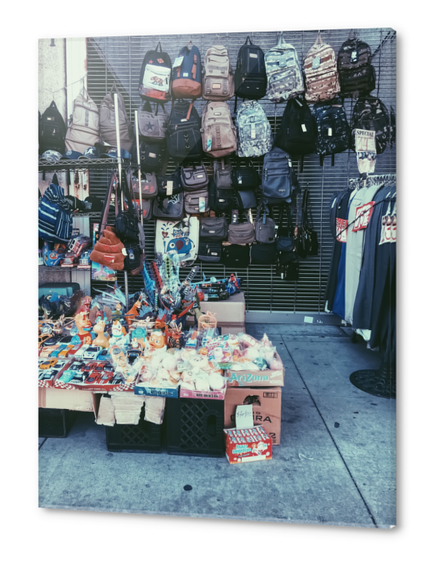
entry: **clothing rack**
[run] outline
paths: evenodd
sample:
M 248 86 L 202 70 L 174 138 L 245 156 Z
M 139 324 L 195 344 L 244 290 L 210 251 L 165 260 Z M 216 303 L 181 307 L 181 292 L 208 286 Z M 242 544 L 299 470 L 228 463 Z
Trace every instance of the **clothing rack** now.
M 394 183 L 396 179 L 396 174 L 380 174 L 376 175 L 367 175 L 361 176 L 357 178 L 349 178 L 349 189 L 352 190 L 363 187 L 368 187 L 371 185 L 376 185 L 381 183 L 385 185 L 389 183 Z

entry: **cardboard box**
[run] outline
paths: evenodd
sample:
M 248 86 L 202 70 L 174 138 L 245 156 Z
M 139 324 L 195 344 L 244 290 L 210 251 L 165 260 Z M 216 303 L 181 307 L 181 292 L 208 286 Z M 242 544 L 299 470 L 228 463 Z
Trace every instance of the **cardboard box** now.
M 272 440 L 264 430 L 262 426 L 257 426 L 249 429 L 224 429 L 226 445 L 226 456 L 230 464 L 237 464 L 241 463 L 272 459 Z
M 183 389 L 180 385 L 180 392 L 179 394 L 180 398 L 186 398 L 205 399 L 224 400 L 225 398 L 227 388 L 225 385 L 224 389 L 215 391 L 212 390 L 207 392 L 205 391 L 200 391 L 188 389 Z
M 283 368 L 278 370 L 264 370 L 260 371 L 240 370 L 227 370 L 226 375 L 228 378 L 228 386 L 232 387 L 271 386 L 271 387 L 278 386 L 284 386 L 284 377 L 285 369 Z M 276 357 L 280 360 L 279 353 Z
M 280 445 L 281 421 L 281 411 L 282 387 L 268 387 L 262 388 L 254 387 L 250 388 L 238 387 L 228 387 L 225 398 L 224 413 L 224 428 L 236 428 L 235 418 L 236 410 L 237 405 L 252 404 L 254 426 L 261 425 L 271 438 L 273 445 Z
M 234 324 L 219 324 L 218 322 L 218 327 L 220 330 L 221 335 L 230 334 L 236 335 L 237 334 L 241 332 L 245 333 L 246 331 L 245 325 L 244 323 Z
M 138 384 L 134 386 L 134 394 L 136 395 L 155 396 L 173 398 L 179 398 L 179 385 L 172 387 L 159 387 L 143 386 Z
M 201 301 L 200 308 L 203 313 L 210 312 L 214 313 L 218 322 L 218 327 L 229 323 L 238 325 L 245 323 L 245 304 L 244 293 L 240 292 L 231 296 L 225 301 Z
M 90 392 L 83 392 L 79 390 L 65 390 L 54 388 L 39 388 L 38 405 L 39 408 L 68 409 L 68 410 L 94 412 L 96 418 L 96 416 L 100 399 L 100 395 L 95 395 Z

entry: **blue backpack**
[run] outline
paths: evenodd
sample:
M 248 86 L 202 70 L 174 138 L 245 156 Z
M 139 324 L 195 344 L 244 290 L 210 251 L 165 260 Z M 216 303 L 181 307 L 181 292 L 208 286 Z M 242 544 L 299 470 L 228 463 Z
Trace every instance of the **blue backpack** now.
M 193 99 L 201 96 L 201 62 L 200 53 L 197 47 L 189 44 L 181 49 L 173 65 L 173 73 L 172 90 L 173 96 L 180 98 Z
M 64 195 L 64 189 L 57 184 L 57 176 L 55 175 L 51 184 L 45 191 L 39 203 L 38 216 L 39 239 L 40 238 L 49 242 L 57 243 L 66 242 L 71 238 L 72 232 L 72 214 L 68 203 Z

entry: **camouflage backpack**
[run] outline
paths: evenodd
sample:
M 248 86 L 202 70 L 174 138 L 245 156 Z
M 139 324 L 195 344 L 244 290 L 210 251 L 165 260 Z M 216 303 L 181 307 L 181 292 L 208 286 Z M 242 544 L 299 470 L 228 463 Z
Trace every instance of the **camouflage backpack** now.
M 335 97 L 340 91 L 340 86 L 337 66 L 337 62 L 334 50 L 330 45 L 323 43 L 320 33 L 318 35 L 316 41 L 309 51 L 304 62 L 305 83 L 306 89 L 305 98 L 307 102 L 313 102 L 329 100 Z
M 339 99 L 316 103 L 313 107 L 312 111 L 316 120 L 317 130 L 316 153 L 320 155 L 320 164 L 323 165 L 324 156 L 328 155 L 332 155 L 332 165 L 334 165 L 334 154 L 345 151 L 349 147 L 350 135 L 350 129 L 342 101 Z
M 292 98 L 304 92 L 304 85 L 302 73 L 295 48 L 284 40 L 282 34 L 279 34 L 278 44 L 266 53 L 264 58 L 268 82 L 267 87 L 267 95 L 270 100 L 278 102 Z
M 270 123 L 261 105 L 255 100 L 250 100 L 242 103 L 237 112 L 236 118 L 237 134 L 237 156 L 246 158 L 262 156 L 271 150 L 273 141 Z
M 368 95 L 358 99 L 353 109 L 351 129 L 350 147 L 355 150 L 355 129 L 362 129 L 375 131 L 375 137 L 377 154 L 381 154 L 385 149 L 390 139 L 390 120 L 388 110 L 382 101 L 376 97 Z

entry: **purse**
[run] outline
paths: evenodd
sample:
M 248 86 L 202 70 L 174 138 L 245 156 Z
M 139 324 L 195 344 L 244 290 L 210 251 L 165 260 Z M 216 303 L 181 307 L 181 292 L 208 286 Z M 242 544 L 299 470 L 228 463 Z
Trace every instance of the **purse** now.
M 202 241 L 218 242 L 222 241 L 226 239 L 228 234 L 228 226 L 225 217 L 203 217 L 200 221 L 200 229 L 199 236 Z
M 294 238 L 295 250 L 298 256 L 305 259 L 308 256 L 314 256 L 318 255 L 318 246 L 319 248 L 317 233 L 313 230 L 309 224 L 308 210 L 310 210 L 308 205 L 309 195 L 309 190 L 305 189 L 303 194 L 300 224 L 294 230 Z
M 235 191 L 232 189 L 222 188 L 218 188 L 213 178 L 209 181 L 209 208 L 216 213 L 230 213 L 232 209 L 236 206 L 236 202 Z
M 251 263 L 256 264 L 268 265 L 272 265 L 276 264 L 278 254 L 276 246 L 276 240 L 272 243 L 255 243 L 251 245 Z
M 229 224 L 228 229 L 228 242 L 235 245 L 248 244 L 252 244 L 255 240 L 255 229 L 253 223 L 249 221 L 243 222 L 237 222 Z M 239 212 L 239 219 L 241 215 Z
M 255 233 L 256 241 L 262 244 L 267 245 L 274 244 L 276 249 L 276 223 L 269 210 L 269 209 L 265 204 L 263 210 L 263 204 L 261 204 L 257 211 L 255 222 Z
M 217 263 L 221 261 L 222 253 L 222 242 L 216 242 L 200 241 L 199 244 L 198 255 L 198 259 L 203 262 Z
M 277 236 L 276 240 L 277 248 L 278 252 L 287 253 L 293 253 L 295 248 L 292 230 L 291 219 L 291 214 L 290 210 L 286 205 L 282 205 L 280 209 L 279 222 L 277 230 Z M 285 212 L 285 208 L 287 210 L 288 222 L 287 226 L 283 227 L 283 220 Z
M 142 172 L 141 177 L 141 198 L 144 200 L 153 199 L 157 197 L 158 193 L 158 188 L 156 174 L 153 172 Z M 139 180 L 137 176 L 130 170 L 127 174 L 127 179 L 129 188 L 133 199 L 139 201 Z
M 209 195 L 207 189 L 191 192 L 186 192 L 184 195 L 184 208 L 186 213 L 193 214 L 197 214 L 207 212 L 209 211 Z
M 239 190 L 253 190 L 257 189 L 260 185 L 260 177 L 256 169 L 255 169 L 250 161 L 247 161 L 247 167 L 241 167 L 236 165 L 232 167 L 231 176 L 232 187 Z
M 167 255 L 172 256 L 177 253 L 181 267 L 189 267 L 194 263 L 198 255 L 199 237 L 199 222 L 197 218 L 188 216 L 181 220 L 177 221 L 158 220 L 156 223 L 155 236 L 155 245 L 154 250 L 156 255 L 166 256 Z
M 242 211 L 254 208 L 257 206 L 257 201 L 256 196 L 254 191 L 250 190 L 240 191 L 235 192 L 235 198 L 238 205 L 239 210 L 243 210 Z
M 244 268 L 250 265 L 250 245 L 231 245 L 222 245 L 222 254 L 221 261 L 225 267 L 235 270 L 238 268 Z
M 177 220 L 181 220 L 184 215 L 184 193 L 180 193 L 171 197 L 161 198 L 159 197 L 154 200 L 153 205 L 153 216 L 158 219 Z
M 122 180 L 120 183 L 120 193 L 123 193 L 127 206 L 127 210 L 118 211 L 118 201 L 119 197 L 116 197 L 116 212 L 115 227 L 116 233 L 120 239 L 124 242 L 129 240 L 134 241 L 138 240 L 139 234 L 139 229 L 138 227 L 139 219 L 137 211 L 133 204 L 129 189 L 127 185 L 126 176 L 123 170 L 122 176 Z
M 153 142 L 161 141 L 165 139 L 168 119 L 168 115 L 163 104 L 160 104 L 163 112 L 159 113 L 159 104 L 156 102 L 156 111 L 153 111 L 149 101 L 147 100 L 145 104 L 143 102 L 137 112 L 138 122 L 138 127 L 139 135 L 143 137 L 148 141 Z
M 222 158 L 214 161 L 214 165 L 213 169 L 214 173 L 214 181 L 218 189 L 232 189 L 232 182 L 231 178 L 232 166 L 229 160 L 224 160 L 226 159 Z
M 181 167 L 180 170 L 180 180 L 183 187 L 185 191 L 194 191 L 201 190 L 208 186 L 209 181 L 206 169 L 203 163 L 195 166 Z
M 160 197 L 168 197 L 182 193 L 184 189 L 180 181 L 180 175 L 178 167 L 173 174 L 169 175 L 158 175 L 157 178 L 158 193 Z

